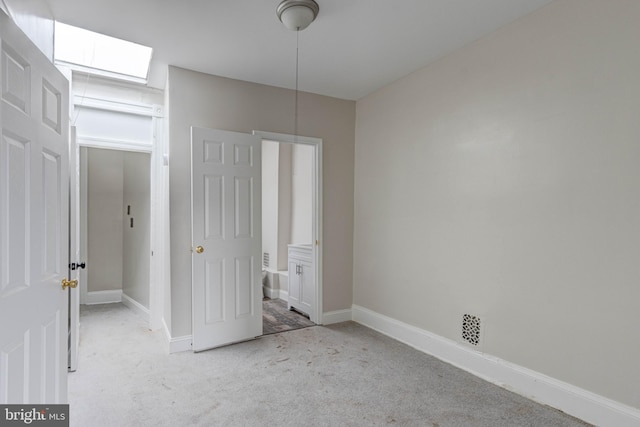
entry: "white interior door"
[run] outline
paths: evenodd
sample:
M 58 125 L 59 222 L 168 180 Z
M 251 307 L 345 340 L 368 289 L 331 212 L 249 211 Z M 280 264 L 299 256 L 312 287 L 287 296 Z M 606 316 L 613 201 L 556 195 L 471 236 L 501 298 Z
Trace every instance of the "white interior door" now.
M 191 131 L 192 153 L 192 243 L 193 247 L 192 268 L 193 351 L 198 351 L 254 338 L 262 334 L 261 231 L 261 140 L 257 136 L 239 133 L 193 127 Z
M 1 64 L 0 69 L 1 100 L 0 115 L 0 403 L 65 403 L 67 399 L 67 348 L 68 294 L 61 288 L 61 281 L 68 271 L 68 82 L 14 24 L 8 16 L 0 11 Z

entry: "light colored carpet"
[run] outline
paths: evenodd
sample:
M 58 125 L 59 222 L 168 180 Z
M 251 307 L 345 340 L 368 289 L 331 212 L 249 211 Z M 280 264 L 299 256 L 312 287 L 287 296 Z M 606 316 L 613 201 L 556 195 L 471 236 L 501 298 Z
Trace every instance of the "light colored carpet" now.
M 100 306 L 83 306 L 81 312 L 81 339 L 78 371 L 69 374 L 70 426 L 372 426 L 387 425 L 412 426 L 581 426 L 585 424 L 558 411 L 538 404 L 496 386 L 353 322 L 348 322 L 326 327 L 318 326 L 266 336 L 256 340 L 200 353 L 165 354 L 160 332 L 150 332 L 141 318 L 120 303 Z

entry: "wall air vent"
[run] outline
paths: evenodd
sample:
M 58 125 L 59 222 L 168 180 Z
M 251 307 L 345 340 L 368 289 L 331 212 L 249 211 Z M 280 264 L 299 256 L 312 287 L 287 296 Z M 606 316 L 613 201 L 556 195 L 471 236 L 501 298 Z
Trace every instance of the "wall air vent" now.
M 265 253 L 267 252 L 263 253 L 263 266 L 265 267 L 269 267 L 269 263 L 270 257 L 269 253 Z
M 481 322 L 479 317 L 467 314 L 464 314 L 462 320 L 462 340 L 474 346 L 478 346 L 480 344 L 480 340 Z

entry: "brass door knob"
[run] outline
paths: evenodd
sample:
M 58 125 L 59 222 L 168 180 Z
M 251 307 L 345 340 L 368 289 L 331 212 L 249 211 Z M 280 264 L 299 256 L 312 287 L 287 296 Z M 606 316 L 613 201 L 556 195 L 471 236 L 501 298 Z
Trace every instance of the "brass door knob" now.
M 197 254 L 198 253 L 199 254 L 204 252 L 204 248 L 201 246 L 197 246 L 195 250 Z
M 78 280 L 68 280 L 65 278 L 67 277 L 63 278 L 61 283 L 62 285 L 62 289 L 65 290 L 68 288 L 76 288 L 78 285 Z

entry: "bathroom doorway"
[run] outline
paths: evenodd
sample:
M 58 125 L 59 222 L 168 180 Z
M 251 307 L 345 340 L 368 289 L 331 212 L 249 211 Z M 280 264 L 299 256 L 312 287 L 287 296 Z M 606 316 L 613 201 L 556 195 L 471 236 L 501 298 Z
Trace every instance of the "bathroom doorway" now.
M 263 334 L 276 333 L 321 324 L 321 277 L 318 259 L 320 255 L 319 247 L 320 223 L 321 141 L 315 138 L 294 137 L 290 135 L 269 134 L 260 132 L 253 132 L 262 136 L 262 202 L 263 288 L 264 292 L 263 309 Z M 304 274 L 302 262 L 296 261 L 290 250 L 300 246 L 306 253 Z M 303 293 L 305 304 L 299 303 Z

